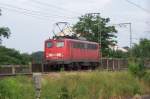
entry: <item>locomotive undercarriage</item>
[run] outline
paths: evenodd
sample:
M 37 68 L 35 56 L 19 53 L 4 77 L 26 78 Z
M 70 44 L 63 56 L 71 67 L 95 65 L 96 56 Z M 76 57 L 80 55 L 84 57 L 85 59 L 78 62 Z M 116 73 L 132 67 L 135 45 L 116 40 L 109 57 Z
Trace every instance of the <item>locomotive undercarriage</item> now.
M 43 64 L 43 70 L 44 72 L 57 71 L 73 71 L 88 70 L 92 70 L 96 69 L 99 65 L 99 63 L 97 62 L 64 62 L 66 63 L 59 61 L 61 62 L 47 62 Z

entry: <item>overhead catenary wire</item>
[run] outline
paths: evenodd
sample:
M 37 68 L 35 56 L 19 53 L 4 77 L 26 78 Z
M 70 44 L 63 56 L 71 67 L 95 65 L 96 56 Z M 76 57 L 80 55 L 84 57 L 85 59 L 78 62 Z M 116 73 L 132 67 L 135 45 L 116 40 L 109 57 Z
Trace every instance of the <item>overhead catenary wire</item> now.
M 135 3 L 130 0 L 124 0 L 129 3 L 142 10 L 150 14 L 150 10 L 147 9 Z
M 47 19 L 46 18 L 41 16 L 41 17 L 30 13 L 18 10 L 5 7 L 0 6 L 0 8 L 13 12 L 19 13 L 23 15 L 32 17 L 38 19 L 47 21 L 45 20 L 49 20 Z
M 58 9 L 58 10 L 66 12 L 66 10 L 68 14 L 68 12 L 74 14 L 80 14 L 78 15 L 82 14 L 75 11 L 70 10 L 65 8 L 63 8 L 59 6 L 53 5 L 49 3 L 42 2 L 37 0 L 31 0 L 31 1 L 40 5 L 52 8 Z
M 4 4 L 0 3 L 0 7 L 8 10 L 8 9 L 12 11 L 20 12 L 25 14 L 30 14 L 30 15 L 38 16 L 38 17 L 51 18 L 49 16 L 42 15 L 42 16 L 41 15 L 39 16 L 39 13 L 36 13 L 32 11 L 27 9 L 24 9 L 19 7 L 16 7 L 11 5 Z M 51 16 L 51 17 L 53 17 Z
M 72 18 L 68 18 L 66 19 L 66 17 L 54 16 L 50 15 L 52 16 L 48 15 L 44 15 L 40 13 L 32 12 L 34 11 L 26 9 L 18 7 L 16 7 L 11 5 L 7 6 L 9 5 L 2 5 L 0 2 L 0 8 L 2 8 L 8 11 L 15 12 L 16 12 L 23 15 L 32 17 L 38 19 L 42 20 L 47 21 L 51 19 L 58 20 L 58 19 L 61 20 L 63 19 L 64 21 L 64 19 L 69 21 L 70 20 L 72 20 Z
M 64 17 L 68 19 L 75 19 L 80 18 L 77 16 L 80 16 L 74 13 L 74 15 L 69 13 L 66 11 L 61 10 L 53 9 L 49 7 L 42 6 L 39 4 L 37 4 L 33 2 L 32 7 L 37 8 L 41 10 L 42 10 L 43 13 L 47 13 L 51 14 L 55 16 L 56 15 L 57 16 Z
M 50 17 L 57 18 L 63 18 L 72 19 L 74 18 L 64 16 L 56 15 L 50 15 L 50 13 L 46 13 L 39 11 L 35 11 L 23 8 L 15 6 L 8 4 L 0 3 L 1 6 L 3 6 L 15 9 L 20 10 L 24 10 L 22 11 L 33 13 L 31 14 L 42 15 L 44 17 L 52 18 Z

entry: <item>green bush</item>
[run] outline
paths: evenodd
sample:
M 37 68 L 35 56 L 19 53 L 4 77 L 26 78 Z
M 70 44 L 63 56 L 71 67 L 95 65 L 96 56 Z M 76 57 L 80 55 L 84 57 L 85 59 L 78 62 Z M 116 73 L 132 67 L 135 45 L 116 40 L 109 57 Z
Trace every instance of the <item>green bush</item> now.
M 33 88 L 31 80 L 28 79 L 28 78 L 20 76 L 19 76 L 15 78 L 5 78 L 2 80 L 0 80 L 0 99 L 33 99 L 34 97 L 34 88 Z
M 144 77 L 145 73 L 146 75 L 144 64 L 144 60 L 142 59 L 130 58 L 129 60 L 129 64 L 128 69 L 131 74 L 136 77 L 142 79 L 140 78 Z

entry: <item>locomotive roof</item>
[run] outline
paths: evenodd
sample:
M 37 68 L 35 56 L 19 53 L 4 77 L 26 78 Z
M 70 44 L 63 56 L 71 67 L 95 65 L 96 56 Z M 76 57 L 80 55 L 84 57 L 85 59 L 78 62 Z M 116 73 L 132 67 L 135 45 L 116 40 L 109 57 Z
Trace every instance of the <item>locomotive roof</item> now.
M 49 39 L 45 41 L 51 41 L 55 40 L 55 41 L 59 40 L 63 40 L 74 41 L 79 42 L 77 41 L 82 42 L 90 43 L 97 44 L 99 43 L 95 42 L 84 40 L 74 39 L 64 38 L 61 38 L 57 39 Z

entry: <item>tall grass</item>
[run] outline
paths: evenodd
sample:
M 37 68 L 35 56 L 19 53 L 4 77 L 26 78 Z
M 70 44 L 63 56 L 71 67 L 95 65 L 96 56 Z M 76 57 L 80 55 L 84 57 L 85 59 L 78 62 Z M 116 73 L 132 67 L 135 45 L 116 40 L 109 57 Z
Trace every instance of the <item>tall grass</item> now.
M 144 86 L 135 78 L 128 73 L 126 72 L 91 72 L 89 73 L 81 73 L 71 74 L 69 75 L 64 73 L 58 78 L 52 78 L 48 77 L 44 78 L 43 83 L 43 88 L 42 95 L 43 99 L 109 99 L 112 97 L 116 97 L 113 99 L 120 99 L 120 97 L 126 97 L 133 96 L 136 94 L 143 94 L 145 93 L 144 88 Z
M 10 77 L 3 79 L 0 80 L 0 99 L 34 99 L 34 89 L 32 83 L 32 82 L 29 78 L 22 76 L 18 76 L 16 77 Z
M 141 94 L 139 95 L 146 94 L 150 94 L 150 89 L 149 80 L 145 78 L 147 80 L 142 80 L 142 81 L 136 78 L 129 73 L 127 72 L 100 72 L 96 71 L 94 72 L 69 72 L 71 73 L 65 72 L 57 73 L 55 74 L 51 74 L 47 76 L 43 76 L 42 79 L 42 84 L 41 99 L 126 99 L 127 97 L 131 97 L 135 95 L 136 94 Z M 20 76 L 16 77 L 10 77 L 0 80 L 0 99 L 34 99 L 35 97 L 34 86 L 31 78 L 23 77 L 25 76 Z M 150 77 L 148 74 L 147 77 Z

